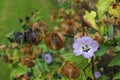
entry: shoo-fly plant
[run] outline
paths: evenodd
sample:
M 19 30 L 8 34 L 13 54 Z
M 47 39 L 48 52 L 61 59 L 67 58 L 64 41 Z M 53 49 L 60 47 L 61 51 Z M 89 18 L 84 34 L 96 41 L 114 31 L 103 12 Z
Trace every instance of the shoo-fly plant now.
M 48 26 L 48 23 L 51 23 L 46 20 L 42 20 L 39 15 L 39 11 L 37 10 L 24 18 L 20 18 L 19 21 L 21 28 L 20 30 L 12 32 L 6 36 L 9 42 L 8 45 L 0 44 L 1 56 L 5 62 L 10 63 L 11 66 L 8 68 L 11 68 L 10 80 L 120 80 L 120 24 L 120 4 L 119 0 L 62 0 L 63 3 L 60 5 L 55 5 L 57 10 L 54 10 L 52 15 L 51 16 L 52 24 Z

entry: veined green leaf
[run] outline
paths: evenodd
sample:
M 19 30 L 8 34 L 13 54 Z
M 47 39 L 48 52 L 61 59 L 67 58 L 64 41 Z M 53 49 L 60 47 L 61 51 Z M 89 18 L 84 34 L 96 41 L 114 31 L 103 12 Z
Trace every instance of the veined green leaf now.
M 101 44 L 100 48 L 99 49 L 95 54 L 96 56 L 100 56 L 104 55 L 107 51 L 109 47 L 109 46 L 105 44 Z
M 11 57 L 15 60 L 16 60 L 20 57 L 19 56 L 17 52 L 17 50 L 14 50 L 13 53 L 13 57 Z
M 108 36 L 110 37 L 114 36 L 114 30 L 113 26 L 109 26 L 108 29 Z
M 79 80 L 86 80 L 86 76 L 83 70 L 81 68 L 80 73 L 81 73 L 80 76 Z
M 108 65 L 109 67 L 116 66 L 120 66 L 120 54 L 116 56 Z
M 97 80 L 110 80 L 109 77 L 105 76 L 107 75 L 103 75 Z
M 92 76 L 94 76 L 92 72 L 92 66 L 89 66 L 86 70 L 86 75 L 88 76 L 93 80 L 94 80 L 94 77 Z
M 106 34 L 107 30 L 107 26 L 104 25 L 106 24 L 102 24 L 99 29 L 100 29 L 100 34 L 102 35 Z
M 120 79 L 120 72 L 117 72 L 114 77 L 113 80 L 117 80 Z
M 26 73 L 28 70 L 28 68 L 24 67 L 20 66 L 22 67 L 17 67 L 17 68 L 13 70 L 10 76 L 10 80 L 13 80 L 13 78 L 16 78 L 14 77 L 19 76 Z

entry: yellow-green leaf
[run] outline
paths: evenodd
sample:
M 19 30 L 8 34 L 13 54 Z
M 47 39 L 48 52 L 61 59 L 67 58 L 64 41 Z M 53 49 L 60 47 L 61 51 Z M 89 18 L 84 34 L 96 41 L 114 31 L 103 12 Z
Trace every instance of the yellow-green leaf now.
M 114 16 L 120 18 L 120 4 L 118 3 L 117 5 L 117 3 L 109 7 L 109 14 L 113 15 Z
M 95 11 L 91 11 L 90 14 L 87 10 L 85 14 L 83 17 L 85 22 L 94 29 L 98 31 L 98 27 L 95 21 L 96 13 Z

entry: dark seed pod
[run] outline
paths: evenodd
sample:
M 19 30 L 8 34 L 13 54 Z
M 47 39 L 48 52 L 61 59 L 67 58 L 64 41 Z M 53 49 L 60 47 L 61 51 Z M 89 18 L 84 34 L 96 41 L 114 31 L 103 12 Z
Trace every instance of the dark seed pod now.
M 25 40 L 30 43 L 33 43 L 37 42 L 37 37 L 35 33 L 30 29 L 28 29 L 25 33 Z
M 43 21 L 42 20 L 39 24 L 40 26 L 40 30 L 43 31 L 44 34 L 46 34 L 48 30 L 48 28 L 47 24 Z
M 32 31 L 33 31 L 37 30 L 35 29 L 40 30 L 41 33 L 42 31 L 42 34 L 46 34 L 48 30 L 48 26 L 47 25 L 44 21 L 39 21 L 41 22 L 35 22 L 32 26 Z
M 62 48 L 64 46 L 64 42 L 61 38 L 57 33 L 53 33 L 51 34 L 47 34 L 45 38 L 45 42 L 48 47 L 54 50 L 58 50 Z
M 18 31 L 19 32 L 14 33 L 15 40 L 17 43 L 21 43 L 22 42 L 24 38 L 24 34 Z
M 43 38 L 42 32 L 39 30 L 37 29 L 33 32 L 35 33 L 37 37 L 37 41 L 41 41 Z

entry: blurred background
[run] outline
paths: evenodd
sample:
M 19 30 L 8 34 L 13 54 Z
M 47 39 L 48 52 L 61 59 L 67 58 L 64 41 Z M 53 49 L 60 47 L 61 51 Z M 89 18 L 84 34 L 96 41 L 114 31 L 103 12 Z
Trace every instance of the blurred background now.
M 0 34 L 0 44 L 4 44 L 3 43 L 7 44 L 8 42 L 6 36 L 6 35 L 12 31 L 16 31 L 20 29 L 21 28 L 19 24 L 19 18 L 23 18 L 28 15 L 29 16 L 33 11 L 38 10 L 40 12 L 39 16 L 40 14 L 40 19 L 43 20 L 45 20 L 47 22 L 48 26 L 51 26 L 50 19 L 49 19 L 52 12 L 52 11 L 55 7 L 54 3 L 56 3 L 56 0 L 0 0 L 0 31 L 1 29 Z M 0 57 L 0 80 L 9 80 L 10 69 L 7 68 L 8 64 L 4 63 L 4 62 Z

